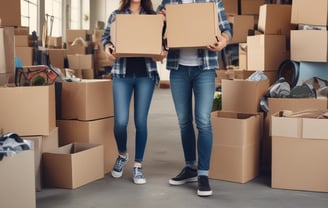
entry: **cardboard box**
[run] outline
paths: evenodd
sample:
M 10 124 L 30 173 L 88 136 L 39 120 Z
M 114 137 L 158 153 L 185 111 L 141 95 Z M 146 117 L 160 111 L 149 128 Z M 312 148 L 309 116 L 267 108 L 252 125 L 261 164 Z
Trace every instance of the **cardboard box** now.
M 295 98 L 268 98 L 269 111 L 266 116 L 264 122 L 264 132 L 262 146 L 262 156 L 261 154 L 262 161 L 262 165 L 265 170 L 266 171 L 271 173 L 272 146 L 271 129 L 271 119 L 272 115 L 282 110 L 300 111 L 306 109 L 316 109 L 327 110 L 327 100 L 323 99 Z
M 293 0 L 292 7 L 291 22 L 294 24 L 304 24 L 311 25 L 324 26 L 328 26 L 328 1 L 326 0 L 316 0 L 314 4 L 312 1 L 304 0 Z
M 238 54 L 238 59 L 239 67 L 238 65 L 239 70 L 247 70 L 247 43 L 239 43 Z
M 30 140 L 33 144 L 34 155 L 35 163 L 35 185 L 36 191 L 42 191 L 42 186 L 43 188 L 42 181 L 42 153 L 44 152 L 56 150 L 58 147 L 58 128 L 55 128 L 50 134 L 49 136 L 28 136 L 20 137 L 25 140 Z
M 92 120 L 104 118 L 114 116 L 113 104 L 112 85 L 112 80 L 83 80 L 80 82 L 66 82 L 62 83 L 61 98 L 61 114 L 60 112 L 61 119 L 69 119 L 88 120 Z
M 42 157 L 44 176 L 44 182 L 47 187 L 54 187 L 70 189 L 75 189 L 82 186 L 100 179 L 104 177 L 104 169 L 103 162 L 104 158 L 103 151 L 103 146 L 98 144 L 91 144 L 73 143 L 75 144 L 70 144 L 60 147 L 55 151 L 43 153 Z
M 54 85 L 50 85 L 46 86 L 39 86 L 17 87 L 8 87 L 0 88 L 0 96 L 2 101 L 0 111 L 0 125 L 4 132 L 15 132 L 21 136 L 38 135 L 48 135 L 56 128 L 55 107 L 55 92 Z
M 24 207 L 25 208 L 36 208 L 35 178 L 34 161 L 34 154 L 33 150 L 26 150 L 14 155 L 13 157 L 4 157 L 0 162 L 0 187 L 3 187 L 0 189 L 1 201 L 1 207 L 12 208 Z
M 62 48 L 62 37 L 53 37 L 49 36 L 48 38 L 48 42 L 47 44 L 49 48 Z
M 243 0 L 241 1 L 240 2 L 240 10 L 241 8 L 240 14 L 245 15 L 259 15 L 259 9 L 261 5 L 265 4 L 265 0 Z
M 162 33 L 164 21 L 163 16 L 159 15 L 131 15 L 117 14 L 115 22 L 112 23 L 111 36 L 111 40 L 115 47 L 114 51 L 115 57 L 156 57 L 160 55 L 162 51 Z
M 231 112 L 224 112 L 213 112 L 211 117 L 213 129 L 213 147 L 212 151 L 209 177 L 213 179 L 219 179 L 234 182 L 245 183 L 255 178 L 259 172 L 259 157 L 261 116 L 258 114 L 246 114 Z
M 222 79 L 222 111 L 226 111 L 244 113 L 256 113 L 260 111 L 259 106 L 260 99 L 264 96 L 269 87 L 269 80 L 258 81 L 238 80 L 230 80 Z
M 71 43 L 68 43 L 67 46 L 67 54 L 73 54 L 71 55 L 80 54 L 86 54 L 86 47 L 82 45 L 71 45 Z
M 249 30 L 254 30 L 254 25 L 255 25 L 254 21 L 254 17 L 250 15 L 236 15 L 228 17 L 229 22 L 232 23 L 233 31 L 233 37 L 229 44 L 238 43 L 243 43 L 247 41 L 247 37 L 249 32 Z
M 238 0 L 222 0 L 223 4 L 224 4 L 225 12 L 228 15 L 237 15 L 239 14 L 238 9 Z
M 57 120 L 57 125 L 59 128 L 59 145 L 62 146 L 68 144 L 77 142 L 78 143 L 85 143 L 102 144 L 104 147 L 104 172 L 105 174 L 109 173 L 112 169 L 116 160 L 118 154 L 116 142 L 115 140 L 113 128 L 114 124 L 114 117 L 109 118 L 90 121 L 65 120 Z
M 33 65 L 33 61 L 34 49 L 33 47 L 17 47 L 16 45 L 15 49 L 16 57 L 19 58 L 22 62 L 23 66 L 31 66 Z
M 0 73 L 15 73 L 15 47 L 14 32 L 14 28 L 10 27 L 6 27 L 4 28 L 0 28 L 0 54 L 4 54 L 5 55 L 0 55 Z
M 69 64 L 69 68 L 74 69 L 92 69 L 94 68 L 93 63 L 93 56 L 92 54 L 84 55 L 80 54 L 76 54 L 74 55 L 67 55 L 68 60 Z
M 299 70 L 298 81 L 296 85 L 302 85 L 304 81 L 308 80 L 314 77 L 317 77 L 321 79 L 328 80 L 328 62 L 299 62 Z
M 175 4 L 166 4 L 166 27 L 167 43 L 169 48 L 205 48 L 209 45 L 217 42 L 216 38 L 220 33 L 218 20 L 217 5 L 211 1 L 206 3 Z
M 80 29 L 67 29 L 66 32 L 66 41 L 67 43 L 71 43 L 77 38 L 82 38 L 83 40 L 87 40 L 87 38 L 88 30 Z
M 279 66 L 284 60 L 288 59 L 288 54 L 286 48 L 286 35 L 257 35 L 253 36 L 247 36 L 247 70 L 252 70 L 269 71 L 278 70 Z
M 265 4 L 261 6 L 260 5 L 260 9 L 258 25 L 258 30 L 265 34 L 278 35 L 285 35 L 289 37 L 290 35 L 290 30 L 292 29 L 291 18 L 291 5 L 283 4 Z
M 9 1 L 1 0 L 0 3 L 0 13 L 1 25 L 2 27 L 9 26 L 21 26 L 21 1 L 19 0 L 13 0 Z
M 15 35 L 15 46 L 18 47 L 16 46 L 21 47 L 28 47 L 33 46 L 33 42 L 32 37 L 31 35 Z
M 289 118 L 273 115 L 272 120 L 272 188 L 288 189 L 297 190 L 311 191 L 328 192 L 328 183 L 327 179 L 328 169 L 326 165 L 328 161 L 328 137 L 326 133 L 326 129 L 328 125 L 328 119 L 298 118 Z
M 292 30 L 291 33 L 291 60 L 296 61 L 322 62 L 328 62 L 328 31 L 324 30 Z

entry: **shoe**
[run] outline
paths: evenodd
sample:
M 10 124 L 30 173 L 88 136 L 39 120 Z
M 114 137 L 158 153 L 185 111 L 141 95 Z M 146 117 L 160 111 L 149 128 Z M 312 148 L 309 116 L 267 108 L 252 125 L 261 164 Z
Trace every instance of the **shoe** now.
M 197 170 L 190 167 L 186 167 L 175 177 L 170 179 L 169 182 L 170 185 L 181 185 L 190 182 L 196 182 L 197 180 Z
M 198 176 L 198 186 L 197 195 L 200 196 L 208 196 L 212 195 L 213 192 L 212 191 L 209 184 L 208 176 Z
M 120 155 L 118 157 L 116 161 L 113 169 L 111 173 L 114 178 L 118 178 L 122 176 L 123 171 L 123 167 L 127 164 L 128 160 L 128 155 L 127 153 L 125 157 Z
M 133 182 L 136 184 L 145 184 L 146 182 L 146 180 L 144 176 L 143 175 L 142 171 L 142 167 L 140 167 L 134 166 L 133 169 Z

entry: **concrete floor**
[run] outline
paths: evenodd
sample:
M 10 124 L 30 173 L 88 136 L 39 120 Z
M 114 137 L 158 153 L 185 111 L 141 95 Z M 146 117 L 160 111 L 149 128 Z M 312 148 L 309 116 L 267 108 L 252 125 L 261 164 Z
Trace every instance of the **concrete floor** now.
M 245 184 L 234 183 L 217 180 L 210 180 L 211 185 L 213 192 L 213 196 L 206 198 L 201 198 L 196 195 L 197 183 L 188 184 L 177 187 L 171 187 L 168 183 L 169 178 L 176 175 L 183 166 L 183 158 L 177 121 L 171 95 L 169 89 L 161 89 L 157 88 L 155 92 L 150 111 L 149 120 L 149 138 L 143 164 L 144 173 L 148 183 L 144 185 L 136 185 L 132 183 L 132 159 L 129 162 L 124 171 L 122 178 L 118 179 L 113 179 L 109 173 L 104 178 L 74 190 L 45 188 L 41 192 L 37 192 L 37 208 L 57 208 L 61 207 L 78 208 L 100 208 L 119 207 L 123 208 L 128 207 L 141 208 L 150 207 L 163 208 L 172 207 L 187 208 L 198 207 L 231 208 L 328 208 L 328 193 L 323 193 L 273 189 L 270 186 L 270 176 L 260 176 L 253 180 Z M 130 120 L 129 130 L 129 149 L 130 159 L 134 154 L 134 141 L 133 120 Z

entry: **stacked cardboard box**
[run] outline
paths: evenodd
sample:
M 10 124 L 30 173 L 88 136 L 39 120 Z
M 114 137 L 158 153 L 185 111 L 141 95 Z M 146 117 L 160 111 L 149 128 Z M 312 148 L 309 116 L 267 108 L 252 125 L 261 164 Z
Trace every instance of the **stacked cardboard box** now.
M 62 83 L 61 89 L 60 98 L 58 113 L 57 124 L 59 128 L 59 145 L 61 146 L 73 143 L 81 143 L 102 144 L 104 147 L 104 173 L 108 173 L 112 168 L 118 154 L 114 137 L 113 128 L 114 117 L 113 108 L 112 85 L 112 81 L 108 80 L 83 80 L 80 82 L 68 82 Z

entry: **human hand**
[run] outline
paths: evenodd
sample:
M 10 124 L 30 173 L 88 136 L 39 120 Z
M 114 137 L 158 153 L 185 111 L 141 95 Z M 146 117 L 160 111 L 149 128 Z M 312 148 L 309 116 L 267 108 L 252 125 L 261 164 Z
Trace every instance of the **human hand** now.
M 155 61 L 159 61 L 162 62 L 167 56 L 168 52 L 165 50 L 163 50 L 160 55 L 153 58 Z
M 113 61 L 117 58 L 113 55 L 114 47 L 114 46 L 109 44 L 105 46 L 105 52 L 106 56 L 109 60 Z
M 228 39 L 227 37 L 223 35 L 218 35 L 220 36 L 216 36 L 217 42 L 208 46 L 208 50 L 216 52 L 223 50 L 227 45 L 228 43 Z

